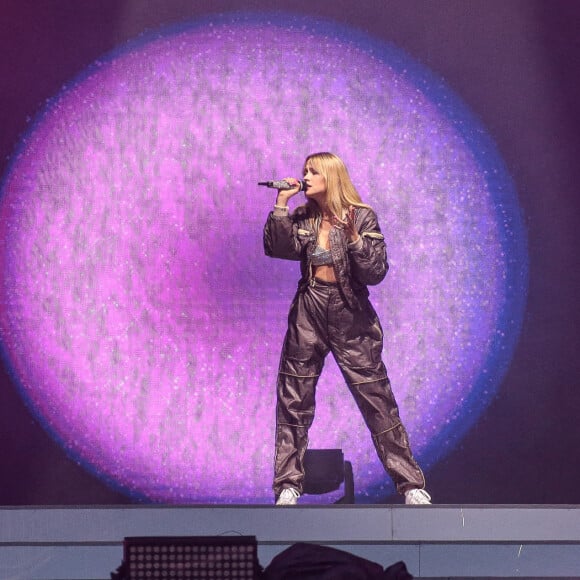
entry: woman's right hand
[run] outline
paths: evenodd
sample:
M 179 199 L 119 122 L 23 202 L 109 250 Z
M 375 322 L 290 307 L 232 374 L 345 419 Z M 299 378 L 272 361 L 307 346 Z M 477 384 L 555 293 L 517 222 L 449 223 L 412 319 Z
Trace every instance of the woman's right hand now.
M 293 186 L 291 189 L 278 190 L 276 205 L 281 206 L 286 206 L 289 199 L 299 193 L 301 186 L 300 180 L 292 177 L 287 177 L 283 179 L 288 183 Z

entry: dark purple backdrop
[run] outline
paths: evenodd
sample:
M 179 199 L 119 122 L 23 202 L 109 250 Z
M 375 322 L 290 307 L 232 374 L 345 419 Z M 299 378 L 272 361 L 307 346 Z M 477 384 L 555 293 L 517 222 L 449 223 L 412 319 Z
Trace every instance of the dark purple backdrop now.
M 443 78 L 481 120 L 497 145 L 517 186 L 529 240 L 530 288 L 521 338 L 510 368 L 494 402 L 456 450 L 428 473 L 429 489 L 437 503 L 577 503 L 580 499 L 576 481 L 579 477 L 580 415 L 580 311 L 575 301 L 580 285 L 576 252 L 580 238 L 580 163 L 580 107 L 580 44 L 576 41 L 580 22 L 580 5 L 575 2 L 476 0 L 386 2 L 382 0 L 354 2 L 266 1 L 217 0 L 212 3 L 214 14 L 235 10 L 279 10 L 328 18 L 398 46 Z M 0 173 L 4 175 L 9 158 L 32 117 L 70 80 L 98 57 L 147 30 L 208 14 L 207 9 L 182 0 L 115 0 L 86 3 L 52 0 L 5 1 L 0 22 Z M 0 444 L 1 452 L 0 504 L 93 504 L 126 503 L 132 500 L 113 491 L 68 459 L 28 412 L 5 371 L 1 369 L 0 404 Z

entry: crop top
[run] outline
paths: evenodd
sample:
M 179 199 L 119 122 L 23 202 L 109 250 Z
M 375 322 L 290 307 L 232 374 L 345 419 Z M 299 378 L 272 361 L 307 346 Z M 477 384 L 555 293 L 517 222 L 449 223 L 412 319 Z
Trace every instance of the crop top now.
M 333 263 L 331 251 L 325 249 L 318 245 L 317 245 L 314 251 L 311 256 L 311 264 L 314 266 L 332 265 Z

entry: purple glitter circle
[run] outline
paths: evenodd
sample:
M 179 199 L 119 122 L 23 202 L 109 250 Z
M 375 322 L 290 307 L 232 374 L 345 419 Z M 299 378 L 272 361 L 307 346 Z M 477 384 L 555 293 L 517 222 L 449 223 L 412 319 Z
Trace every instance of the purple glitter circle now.
M 298 20 L 283 31 L 255 18 L 235 22 L 207 22 L 137 44 L 99 64 L 51 103 L 22 146 L 3 187 L 1 215 L 5 230 L 1 243 L 4 306 L 0 323 L 5 353 L 29 403 L 68 452 L 109 481 L 141 497 L 164 502 L 270 502 L 276 374 L 287 311 L 299 275 L 296 264 L 265 258 L 261 246 L 261 228 L 274 199 L 272 192 L 259 191 L 255 181 L 300 173 L 304 157 L 310 152 L 330 149 L 343 157 L 364 200 L 376 209 L 387 239 L 391 268 L 387 281 L 370 292 L 385 329 L 385 360 L 416 455 L 429 464 L 430 445 L 437 440 L 440 454 L 457 440 L 451 431 L 471 424 L 496 388 L 502 371 L 490 367 L 491 352 L 514 341 L 504 323 L 510 264 L 504 241 L 517 215 L 510 188 L 494 187 L 462 128 L 429 93 L 429 78 L 418 80 L 390 56 L 332 26 L 306 27 Z M 371 439 L 334 363 L 330 359 L 318 387 L 317 417 L 311 432 L 311 448 L 341 448 L 353 465 L 360 502 L 387 493 L 391 486 L 375 455 Z M 513 212 L 502 221 L 502 208 Z

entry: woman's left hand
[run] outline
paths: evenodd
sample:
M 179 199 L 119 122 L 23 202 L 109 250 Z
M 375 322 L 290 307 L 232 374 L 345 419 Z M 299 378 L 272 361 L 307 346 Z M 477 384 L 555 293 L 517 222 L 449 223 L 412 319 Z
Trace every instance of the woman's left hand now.
M 345 233 L 349 239 L 350 243 L 356 242 L 360 237 L 357 229 L 355 223 L 355 206 L 350 206 L 347 212 L 344 220 L 342 220 L 335 215 L 333 217 L 333 225 L 340 228 L 345 230 Z

